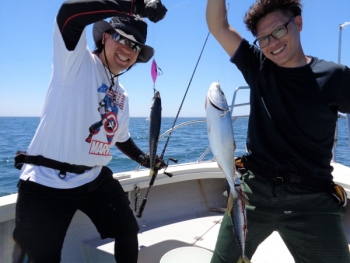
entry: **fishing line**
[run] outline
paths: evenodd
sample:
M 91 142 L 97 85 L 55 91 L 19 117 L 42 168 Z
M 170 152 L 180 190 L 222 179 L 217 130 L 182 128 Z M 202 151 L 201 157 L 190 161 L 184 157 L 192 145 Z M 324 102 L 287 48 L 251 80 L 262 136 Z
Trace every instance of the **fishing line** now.
M 206 44 L 209 36 L 210 34 L 210 32 L 208 32 L 208 33 L 198 59 L 191 77 L 185 93 L 179 108 L 173 124 L 162 152 L 160 158 L 162 160 L 163 160 L 164 154 L 173 131 L 175 125 L 177 120 L 183 104 L 190 86 L 194 75 L 196 71 L 197 67 L 201 57 Z
M 157 64 L 155 58 L 156 55 L 154 54 L 151 66 L 151 74 L 153 82 L 153 89 L 155 95 L 156 91 L 155 85 L 157 77 L 163 74 L 163 72 L 159 66 Z M 155 36 L 155 25 L 153 25 L 153 34 L 152 39 L 153 37 L 153 46 L 154 50 L 156 50 L 155 45 L 156 45 Z
M 135 196 L 135 212 L 137 212 L 137 217 L 141 218 L 146 204 L 148 195 L 150 190 L 154 183 L 156 176 L 158 172 L 158 168 L 156 166 L 153 174 L 146 193 L 142 203 L 141 202 L 140 187 L 137 185 L 134 186 Z M 198 59 L 191 77 L 185 93 L 179 108 L 172 127 L 169 134 L 160 157 L 158 158 L 163 161 L 164 154 L 171 136 L 173 130 L 177 120 L 188 91 L 194 75 L 195 73 L 201 57 L 210 34 L 210 31 L 209 31 L 206 38 Z M 156 92 L 155 87 L 155 83 L 157 76 L 161 75 L 162 73 L 161 69 L 157 65 L 154 58 L 152 62 L 151 72 L 154 84 L 154 92 Z M 167 163 L 165 169 L 163 173 L 170 177 L 173 175 L 166 172 L 165 171 L 168 166 Z M 170 160 L 177 163 L 177 159 L 169 158 L 168 162 Z M 160 70 L 160 72 L 157 71 Z
M 188 1 L 185 1 L 169 9 L 169 11 L 170 11 L 186 3 L 190 1 L 191 0 L 186 0 Z
M 137 213 L 136 217 L 141 218 L 145 207 L 147 202 L 147 198 L 150 190 L 153 185 L 156 178 L 158 172 L 158 168 L 156 166 L 150 182 L 147 191 L 143 200 L 141 204 L 140 186 L 136 185 L 134 186 L 135 196 L 135 212 L 138 212 Z M 163 161 L 164 154 L 171 136 L 173 130 L 180 112 L 191 83 L 201 57 L 209 36 L 210 32 L 209 31 L 205 41 L 199 57 L 196 64 L 195 68 L 193 72 L 185 93 L 180 106 L 179 108 L 172 127 L 169 134 L 166 142 L 160 157 L 158 158 Z M 168 164 L 166 164 L 165 169 L 163 173 L 171 178 L 172 174 L 165 172 L 165 171 L 168 166 Z M 153 75 L 154 83 L 157 76 L 154 71 L 152 71 Z M 176 163 L 178 159 L 170 158 L 169 158 L 168 162 L 170 160 Z M 153 61 L 152 63 L 152 67 L 154 70 L 154 64 L 157 68 L 155 61 Z
M 219 77 L 220 83 L 225 83 L 225 74 L 224 57 L 226 57 L 227 56 L 225 51 L 222 47 L 221 49 L 221 54 L 220 56 L 221 58 L 219 70 Z M 227 6 L 226 13 L 224 13 L 222 15 L 226 20 L 228 23 L 228 14 L 230 7 L 230 3 L 227 3 Z M 223 36 L 223 30 L 221 30 L 220 35 L 221 33 L 221 39 Z M 222 82 L 221 80 L 221 76 L 224 80 Z M 223 11 L 225 12 L 225 10 Z
M 153 67 L 153 62 L 155 63 L 156 67 L 155 72 L 156 70 L 157 76 L 159 76 L 163 74 L 161 68 L 159 68 L 155 62 L 155 54 L 153 58 L 152 67 Z M 188 0 L 184 1 L 171 8 L 168 9 L 168 11 L 174 10 L 175 9 L 179 7 L 190 1 L 191 0 Z M 152 37 L 153 41 L 153 47 L 155 50 L 155 25 L 153 25 L 153 33 Z M 157 90 L 155 88 L 155 79 L 153 79 L 154 84 L 153 86 L 154 94 Z M 151 69 L 153 70 L 153 68 Z

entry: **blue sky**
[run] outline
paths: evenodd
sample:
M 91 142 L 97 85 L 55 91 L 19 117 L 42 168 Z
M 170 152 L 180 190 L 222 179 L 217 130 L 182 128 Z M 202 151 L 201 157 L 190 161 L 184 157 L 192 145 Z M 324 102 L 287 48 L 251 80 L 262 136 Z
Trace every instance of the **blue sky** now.
M 61 0 L 30 0 L 8 1 L 0 0 L 0 30 L 1 34 L 0 49 L 0 116 L 40 116 L 51 74 L 52 48 L 52 32 L 55 16 L 62 2 Z M 176 116 L 208 33 L 205 17 L 206 0 L 163 0 L 169 11 L 165 19 L 156 24 L 146 20 L 148 24 L 148 36 L 147 43 L 155 48 L 156 52 L 154 57 L 163 74 L 156 79 L 155 88 L 160 91 L 162 99 L 163 117 L 170 117 Z M 306 54 L 332 61 L 338 62 L 339 24 L 350 21 L 350 0 L 303 0 L 303 12 L 304 26 L 301 36 L 303 47 Z M 204 102 L 207 90 L 212 82 L 219 80 L 230 105 L 235 88 L 246 85 L 244 79 L 214 38 L 210 34 L 180 113 L 179 117 L 205 117 Z M 140 64 L 121 77 L 120 81 L 127 91 L 130 98 L 130 113 L 132 117 L 143 117 L 149 115 L 149 109 L 153 92 L 153 83 L 150 72 L 151 68 L 151 62 L 144 64 Z M 243 16 L 254 0 L 228 0 L 228 17 L 230 24 L 238 30 L 242 36 L 248 40 L 253 41 L 251 33 L 247 31 L 243 22 Z M 342 44 L 341 63 L 350 66 L 350 25 L 342 31 Z M 248 100 L 249 92 L 238 93 L 236 103 L 242 103 Z M 88 29 L 88 42 L 90 49 L 94 47 L 91 35 L 91 25 Z M 249 109 L 245 108 L 234 110 L 234 115 L 247 114 Z

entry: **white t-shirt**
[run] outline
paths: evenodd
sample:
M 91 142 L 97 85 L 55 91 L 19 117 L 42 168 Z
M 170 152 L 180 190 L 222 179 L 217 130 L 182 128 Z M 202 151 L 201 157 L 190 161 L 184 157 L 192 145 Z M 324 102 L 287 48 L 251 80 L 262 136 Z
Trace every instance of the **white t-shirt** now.
M 32 140 L 27 150 L 28 155 L 39 155 L 62 162 L 79 165 L 94 166 L 95 168 L 82 174 L 67 174 L 66 178 L 62 179 L 58 177 L 59 171 L 44 167 L 25 164 L 22 168 L 21 179 L 34 181 L 40 184 L 56 188 L 72 188 L 82 185 L 95 179 L 101 170 L 102 166 L 106 165 L 112 158 L 110 148 L 114 146 L 116 142 L 125 142 L 130 136 L 128 128 L 129 124 L 129 111 L 128 96 L 125 90 L 118 82 L 117 77 L 112 91 L 107 91 L 110 84 L 110 76 L 108 71 L 97 56 L 91 53 L 87 45 L 86 30 L 84 30 L 76 47 L 72 52 L 67 50 L 56 22 L 54 28 L 53 68 L 52 75 L 43 110 L 40 123 Z

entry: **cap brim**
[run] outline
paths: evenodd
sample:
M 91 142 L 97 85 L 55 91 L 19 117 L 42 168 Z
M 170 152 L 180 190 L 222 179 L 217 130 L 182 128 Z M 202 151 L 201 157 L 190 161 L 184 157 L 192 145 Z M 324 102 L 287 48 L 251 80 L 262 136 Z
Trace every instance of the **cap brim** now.
M 109 31 L 115 31 L 117 32 L 124 37 L 129 39 L 139 44 L 142 48 L 141 52 L 139 54 L 136 62 L 142 63 L 146 63 L 147 62 L 153 57 L 154 53 L 154 49 L 151 47 L 142 43 L 138 42 L 132 34 L 128 34 L 122 30 L 113 28 L 109 23 L 104 20 L 102 20 L 95 23 L 94 22 L 93 29 L 93 37 L 95 44 L 100 41 L 104 32 Z

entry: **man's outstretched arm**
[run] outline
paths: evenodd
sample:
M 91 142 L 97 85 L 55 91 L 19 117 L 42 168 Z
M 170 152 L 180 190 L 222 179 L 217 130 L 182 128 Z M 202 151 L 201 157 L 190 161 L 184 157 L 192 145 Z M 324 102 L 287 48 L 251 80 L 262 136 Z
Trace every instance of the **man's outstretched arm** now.
M 241 42 L 242 38 L 238 32 L 228 24 L 227 18 L 226 1 L 224 0 L 207 0 L 206 15 L 206 19 L 208 27 L 211 33 L 217 40 L 228 54 L 230 57 L 234 55 L 239 46 Z

